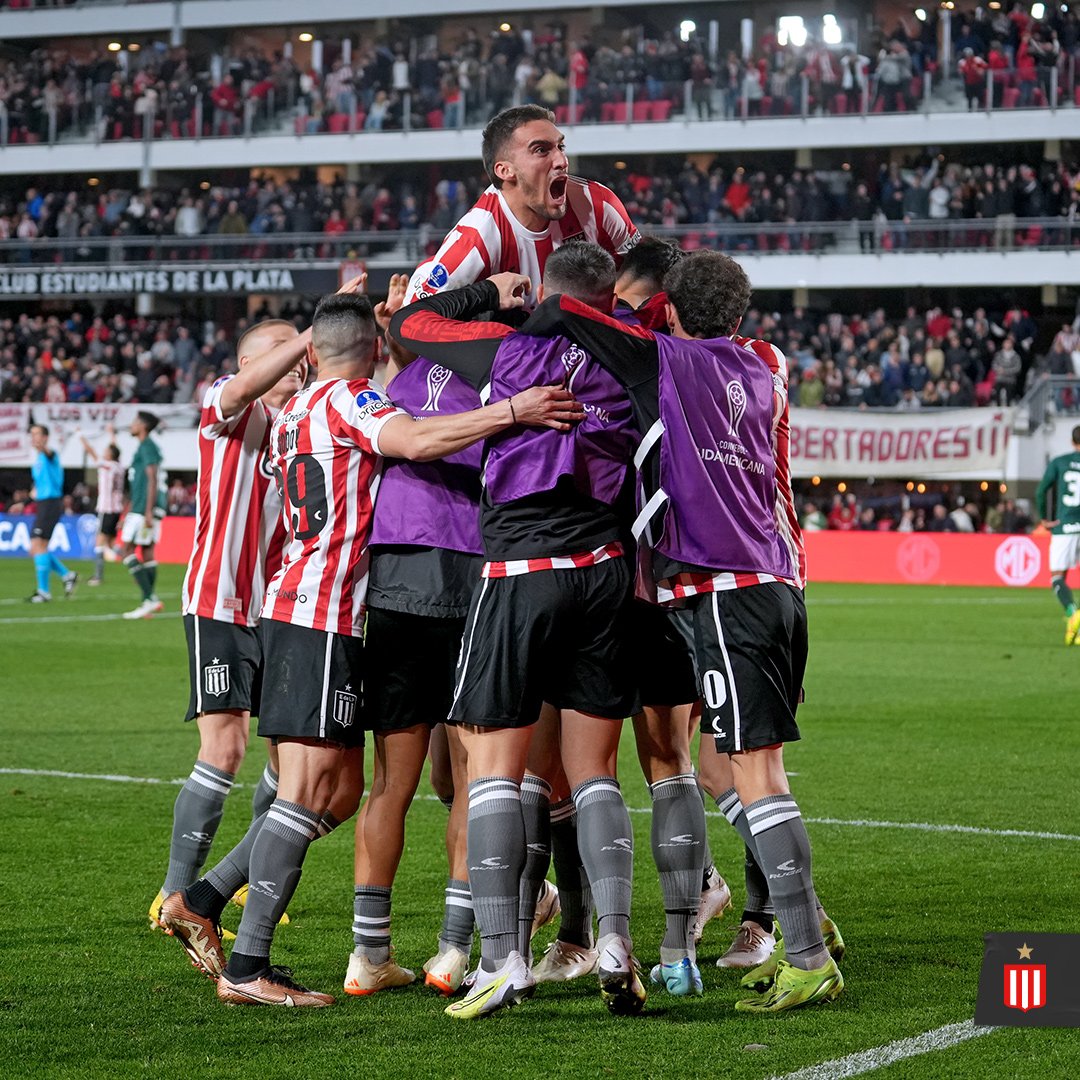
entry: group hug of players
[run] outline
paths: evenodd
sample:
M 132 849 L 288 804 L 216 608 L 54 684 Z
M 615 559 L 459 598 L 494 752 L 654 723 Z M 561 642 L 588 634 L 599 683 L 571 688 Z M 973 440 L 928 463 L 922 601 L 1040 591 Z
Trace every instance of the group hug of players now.
M 323 1006 L 334 1002 L 270 963 L 273 935 L 297 886 L 308 846 L 356 813 L 363 790 L 364 731 L 374 736 L 374 782 L 356 822 L 354 942 L 343 989 L 360 996 L 414 982 L 391 950 L 391 890 L 403 849 L 405 816 L 430 755 L 434 788 L 449 809 L 444 920 L 424 982 L 450 997 L 449 1016 L 474 1019 L 525 1000 L 540 982 L 594 976 L 612 1013 L 637 1014 L 647 997 L 630 936 L 634 836 L 615 770 L 623 719 L 630 716 L 653 804 L 652 841 L 667 922 L 650 980 L 676 996 L 703 992 L 695 951 L 703 925 L 731 903 L 708 850 L 703 792 L 712 797 L 746 844 L 743 925 L 718 965 L 743 970 L 741 1011 L 777 1012 L 838 997 L 843 940 L 813 890 L 810 843 L 783 766 L 783 743 L 793 740 L 807 653 L 803 551 L 789 483 L 786 361 L 774 347 L 735 336 L 751 292 L 742 268 L 715 251 L 686 256 L 657 240 L 642 240 L 612 192 L 568 175 L 562 136 L 548 111 L 531 105 L 500 112 L 484 131 L 483 157 L 492 185 L 412 279 L 392 278 L 387 299 L 373 308 L 353 281 L 319 303 L 309 331 L 273 319 L 250 328 L 237 344 L 238 372 L 215 383 L 202 404 L 196 541 L 182 592 L 192 688 L 187 718 L 198 720 L 200 755 L 176 802 L 167 878 L 149 910 L 230 1003 Z M 244 839 L 201 877 L 230 787 L 244 755 L 252 713 L 271 748 Z M 227 960 L 219 917 L 234 896 L 244 911 Z M 558 939 L 533 963 L 531 933 L 558 914 Z M 383 333 L 391 353 L 386 390 L 371 380 Z M 699 771 L 691 763 L 691 735 L 702 729 Z

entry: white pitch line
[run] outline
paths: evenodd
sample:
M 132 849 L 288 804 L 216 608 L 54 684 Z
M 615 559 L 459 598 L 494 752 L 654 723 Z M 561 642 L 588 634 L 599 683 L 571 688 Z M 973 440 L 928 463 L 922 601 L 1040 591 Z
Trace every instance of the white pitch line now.
M 109 613 L 107 614 L 85 615 L 74 615 L 47 617 L 22 617 L 0 618 L 0 625 L 68 623 L 115 621 L 125 618 L 124 613 Z M 167 612 L 154 615 L 153 619 L 171 619 L 180 617 L 181 612 Z
M 921 1034 L 791 1072 L 772 1080 L 843 1080 L 868 1073 L 905 1059 L 953 1047 L 965 1041 L 992 1033 L 998 1029 L 994 1027 L 978 1026 L 969 1020 L 934 1029 Z
M 1080 835 L 1027 830 L 999 829 L 952 824 L 878 821 L 867 819 L 808 818 L 803 819 L 808 823 L 861 828 L 882 828 L 1004 837 L 1080 842 Z M 118 774 L 94 774 L 60 770 L 0 767 L 0 775 L 18 775 L 150 785 L 181 785 L 186 782 L 186 778 L 168 779 L 141 777 Z M 652 807 L 627 806 L 628 812 L 636 814 L 652 814 Z M 423 801 L 441 801 L 434 795 L 420 795 L 416 797 Z M 723 814 L 714 811 L 705 813 L 707 817 L 724 818 Z M 243 788 L 245 784 L 235 783 L 233 788 Z

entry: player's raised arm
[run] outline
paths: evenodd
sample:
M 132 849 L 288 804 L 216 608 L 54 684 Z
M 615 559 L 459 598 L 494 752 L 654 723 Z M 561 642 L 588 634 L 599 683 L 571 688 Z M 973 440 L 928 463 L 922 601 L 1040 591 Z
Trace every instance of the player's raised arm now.
M 391 417 L 383 426 L 378 435 L 378 449 L 384 456 L 423 461 L 449 456 L 513 426 L 549 427 L 557 431 L 569 431 L 573 425 L 584 418 L 584 409 L 569 390 L 559 386 L 543 386 L 528 389 L 499 402 L 468 412 L 442 417 L 427 417 L 422 422 L 403 415 Z
M 238 349 L 239 372 L 223 387 L 220 399 L 220 413 L 224 419 L 228 419 L 242 411 L 249 404 L 264 395 L 302 361 L 306 354 L 311 338 L 310 327 L 302 333 L 281 342 L 268 351 L 252 357 L 242 354 L 243 338 Z M 362 292 L 366 283 L 366 274 L 362 274 L 349 280 L 338 291 L 339 295 Z
M 478 389 L 486 384 L 494 355 L 503 339 L 514 331 L 502 323 L 467 321 L 486 311 L 521 306 L 523 292 L 530 283 L 522 275 L 500 274 L 488 280 L 422 299 L 401 309 L 391 320 L 390 333 L 404 347 L 460 375 Z

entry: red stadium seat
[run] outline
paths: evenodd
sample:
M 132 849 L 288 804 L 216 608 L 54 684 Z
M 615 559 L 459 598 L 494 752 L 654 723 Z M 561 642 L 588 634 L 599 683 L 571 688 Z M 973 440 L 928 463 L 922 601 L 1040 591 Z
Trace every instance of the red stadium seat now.
M 1012 87 L 1008 87 L 1003 90 L 1002 97 L 1002 107 L 1006 109 L 1015 109 L 1018 105 L 1020 94 L 1019 89 Z
M 363 131 L 366 119 L 366 113 L 359 109 L 356 114 L 354 131 Z
M 1036 87 L 1033 96 L 1033 100 L 1036 107 L 1043 108 L 1048 107 L 1047 97 L 1041 87 Z
M 442 129 L 444 125 L 444 115 L 443 110 L 436 109 L 428 112 L 426 116 L 427 126 L 433 129 Z
M 653 103 L 647 100 L 643 101 L 639 100 L 634 102 L 633 107 L 633 118 L 634 122 L 650 122 L 652 119 L 652 111 Z
M 657 101 L 653 102 L 653 120 L 657 122 L 664 122 L 669 119 L 672 109 L 673 102 L 668 99 L 662 99 Z
M 1078 108 L 1080 105 L 1080 84 L 1075 88 L 1074 95 L 1074 102 Z
M 601 111 L 601 118 L 602 122 L 607 123 L 613 122 L 615 118 L 615 104 L 606 101 L 602 106 Z
M 561 125 L 567 124 L 569 121 L 569 108 L 565 105 L 558 105 L 555 110 L 555 118 L 556 124 Z
M 584 117 L 585 107 L 583 103 L 578 103 L 575 105 L 568 107 L 568 122 L 572 124 L 581 123 Z
M 613 114 L 613 121 L 617 123 L 626 123 L 628 118 L 628 111 L 626 101 L 617 102 L 612 105 Z
M 296 135 L 304 135 L 307 130 L 307 118 L 303 116 L 299 116 L 294 119 L 294 130 Z
M 911 99 L 916 101 L 921 99 L 923 95 L 923 81 L 921 77 L 917 76 L 913 76 L 909 88 L 909 92 Z
M 836 115 L 844 115 L 848 112 L 847 107 L 848 104 L 847 95 L 843 93 L 839 93 L 833 96 L 831 112 Z
M 344 133 L 348 130 L 349 116 L 343 113 L 334 113 L 329 116 L 328 121 L 328 130 L 332 133 Z
M 766 116 L 772 114 L 773 97 L 766 95 L 762 97 L 760 104 L 760 115 Z
M 975 389 L 976 403 L 981 406 L 989 405 L 992 397 L 993 391 L 996 381 L 996 373 L 992 369 L 988 374 L 985 380 L 976 384 Z

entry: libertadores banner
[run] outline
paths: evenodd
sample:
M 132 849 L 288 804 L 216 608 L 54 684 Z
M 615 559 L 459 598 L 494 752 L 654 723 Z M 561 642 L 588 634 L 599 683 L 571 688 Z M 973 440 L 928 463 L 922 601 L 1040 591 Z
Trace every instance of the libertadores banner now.
M 996 477 L 1003 476 L 1013 411 L 1004 408 L 930 409 L 908 412 L 808 409 L 792 408 L 790 449 L 793 475 L 802 479 L 814 476 L 844 478 L 902 478 Z

